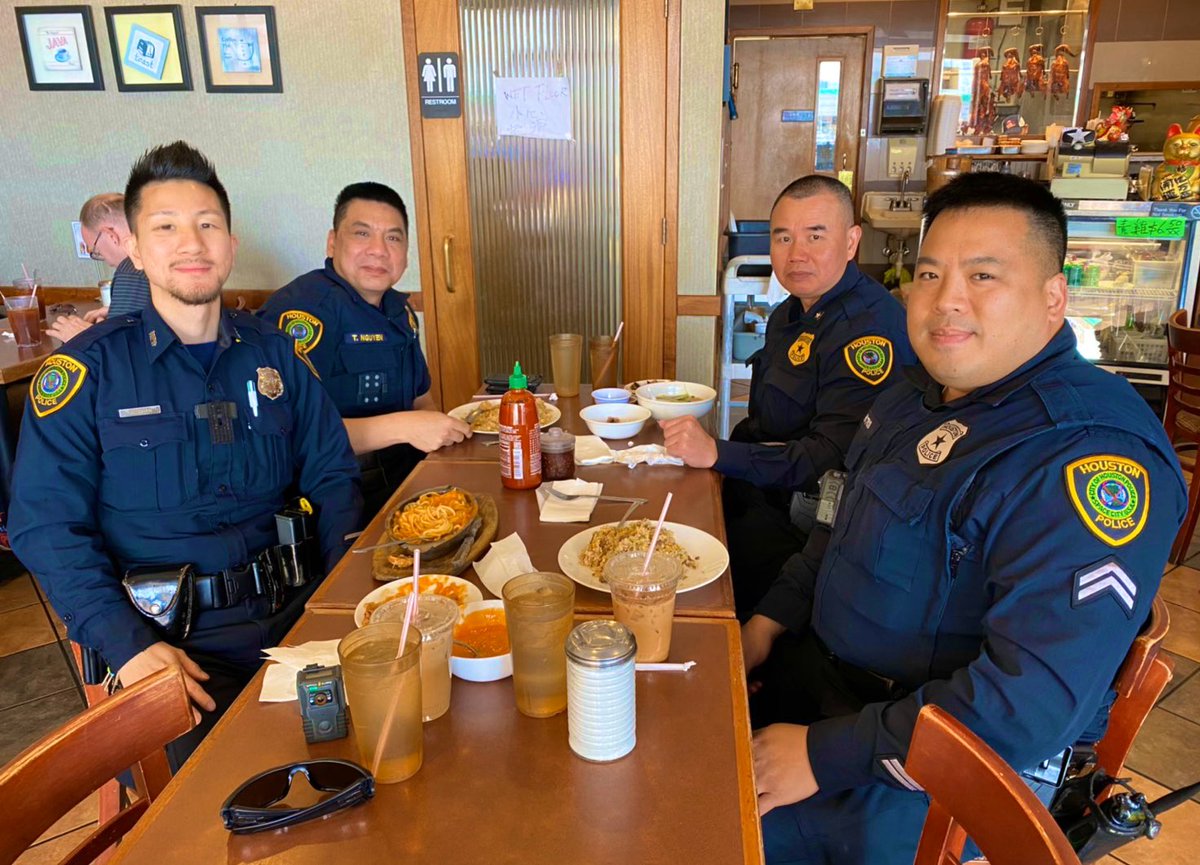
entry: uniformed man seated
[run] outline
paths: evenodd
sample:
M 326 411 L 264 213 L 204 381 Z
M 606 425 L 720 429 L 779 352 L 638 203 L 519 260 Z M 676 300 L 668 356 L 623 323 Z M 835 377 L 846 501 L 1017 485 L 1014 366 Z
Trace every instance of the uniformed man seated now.
M 14 474 L 11 526 L 14 552 L 39 580 L 73 640 L 100 653 L 125 686 L 169 665 L 182 668 L 200 726 L 167 748 L 172 764 L 178 767 L 259 668 L 262 652 L 289 631 L 322 574 L 345 552 L 344 536 L 357 524 L 361 507 L 357 467 L 337 410 L 283 333 L 245 312 L 221 309 L 221 289 L 231 270 L 236 249 L 227 194 L 210 162 L 183 141 L 150 150 L 132 167 L 124 206 L 133 234 L 127 245 L 131 260 L 150 280 L 152 304 L 140 312 L 109 316 L 48 358 L 31 382 Z M 310 533 L 319 549 L 311 557 L 305 543 L 282 546 L 276 515 L 284 512 L 292 542 Z M 297 493 L 317 512 L 312 525 L 284 508 Z
M 405 295 L 392 289 L 407 268 L 408 218 L 404 203 L 395 191 L 381 183 L 363 182 L 345 187 L 336 201 L 324 268 L 304 274 L 273 294 L 259 313 L 295 339 L 295 352 L 312 367 L 339 409 L 363 472 L 364 524 L 374 516 L 422 455 L 471 436 L 469 425 L 438 411 L 430 392 L 430 375 L 419 343 L 417 319 Z
M 1053 781 L 1056 765 L 1034 769 L 1077 743 L 1095 743 L 1105 726 L 1117 669 L 1148 617 L 1173 538 L 1185 513 L 1186 491 L 1172 448 L 1153 412 L 1125 380 L 1095 367 L 1078 355 L 1072 329 L 1064 323 L 1066 222 L 1061 205 L 1042 185 L 1007 175 L 969 173 L 930 196 L 925 210 L 926 231 L 908 298 L 908 332 L 921 364 L 874 402 L 849 450 L 847 484 L 831 527 L 815 530 L 804 552 L 791 560 L 743 629 L 746 668 L 755 672 L 786 627 L 801 633 L 798 643 L 779 639 L 770 661 L 750 677 L 764 682 L 755 709 L 789 721 L 762 728 L 754 738 L 755 767 L 768 861 L 775 863 L 912 863 L 928 800 L 903 769 L 917 713 L 928 702 L 954 714 L 1018 771 Z
M 748 416 L 734 428 L 729 441 L 716 441 L 691 417 L 662 422 L 666 449 L 693 467 L 714 468 L 724 475 L 723 505 L 738 614 L 746 618 L 790 555 L 800 551 L 811 528 L 818 479 L 826 470 L 842 468 L 849 443 L 868 408 L 900 366 L 912 363 L 901 304 L 879 283 L 859 271 L 854 261 L 862 231 L 854 222 L 852 197 L 844 184 L 823 175 L 811 175 L 792 182 L 778 195 L 770 215 L 771 265 L 776 277 L 790 295 L 769 317 L 764 347 L 751 358 L 752 370 Z
M 149 284 L 145 274 L 136 267 L 129 258 L 125 245 L 130 233 L 124 210 L 124 195 L 115 192 L 95 195 L 87 200 L 80 211 L 81 234 L 91 259 L 103 262 L 114 269 L 110 290 L 110 305 L 88 312 L 84 316 L 72 315 L 58 317 L 47 329 L 48 333 L 64 342 L 111 314 L 118 315 L 141 310 L 150 302 Z

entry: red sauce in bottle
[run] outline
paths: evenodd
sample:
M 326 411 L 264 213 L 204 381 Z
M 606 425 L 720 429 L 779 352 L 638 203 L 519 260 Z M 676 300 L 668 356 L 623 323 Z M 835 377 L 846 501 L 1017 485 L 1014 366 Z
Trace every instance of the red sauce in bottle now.
M 525 490 L 538 487 L 542 480 L 540 437 L 540 427 L 535 397 L 527 389 L 528 381 L 517 362 L 510 378 L 510 388 L 501 399 L 499 422 L 499 437 L 500 467 L 503 486 L 510 489 Z

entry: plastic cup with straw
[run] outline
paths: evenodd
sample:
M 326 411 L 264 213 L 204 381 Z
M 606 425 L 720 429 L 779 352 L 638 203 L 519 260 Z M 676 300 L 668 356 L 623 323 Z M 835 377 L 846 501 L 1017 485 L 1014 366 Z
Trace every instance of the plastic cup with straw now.
M 408 633 L 414 619 L 418 604 L 420 565 L 420 549 L 414 550 L 412 588 L 407 601 L 396 659 L 399 660 L 403 655 L 407 642 Z M 401 690 L 397 689 L 389 705 L 382 727 L 372 766 L 372 774 L 377 775 L 394 725 L 395 715 L 400 702 Z M 419 711 L 415 722 L 421 723 Z M 419 667 L 416 675 L 419 683 Z M 417 704 L 421 702 L 418 697 Z
M 603 381 L 604 377 L 614 362 L 617 356 L 617 348 L 624 324 L 623 319 L 619 324 L 617 329 L 614 335 L 612 344 L 608 356 L 598 372 L 593 371 L 593 386 L 597 386 L 595 383 Z
M 642 569 L 642 574 L 648 574 L 650 563 L 662 530 L 668 510 L 672 500 L 673 494 L 668 492 L 650 544 L 646 554 Z

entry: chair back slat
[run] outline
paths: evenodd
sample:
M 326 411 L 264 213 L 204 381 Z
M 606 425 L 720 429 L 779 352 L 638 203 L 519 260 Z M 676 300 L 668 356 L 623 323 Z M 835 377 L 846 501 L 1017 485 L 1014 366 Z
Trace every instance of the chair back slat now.
M 918 717 L 905 766 L 907 773 L 923 787 L 937 808 L 931 807 L 932 822 L 927 820 L 914 865 L 940 865 L 959 862 L 966 833 L 979 847 L 992 865 L 1079 865 L 1079 860 L 1049 813 L 1019 776 L 977 736 L 942 708 L 926 704 Z M 927 843 L 925 834 L 933 836 Z
M 166 765 L 163 747 L 192 728 L 192 712 L 181 672 L 173 667 L 158 672 L 95 705 L 29 747 L 0 770 L 0 810 L 8 827 L 0 836 L 0 863 L 11 863 L 51 825 L 93 791 L 137 762 Z M 147 784 L 150 799 L 162 790 L 162 771 L 151 771 L 155 784 Z

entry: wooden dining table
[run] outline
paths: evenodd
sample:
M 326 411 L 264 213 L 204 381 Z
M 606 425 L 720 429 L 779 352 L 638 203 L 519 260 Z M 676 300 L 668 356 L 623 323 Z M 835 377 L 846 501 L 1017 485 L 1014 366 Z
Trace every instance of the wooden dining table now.
M 120 845 L 112 862 L 122 865 L 278 863 L 323 865 L 328 862 L 523 863 L 705 863 L 709 865 L 763 863 L 763 852 L 753 776 L 748 713 L 738 627 L 734 620 L 678 618 L 673 625 L 672 657 L 697 661 L 688 672 L 640 672 L 636 674 L 637 745 L 629 755 L 608 764 L 579 759 L 569 748 L 566 713 L 538 720 L 517 713 L 510 679 L 485 684 L 453 680 L 450 711 L 424 726 L 423 765 L 416 775 L 401 783 L 378 785 L 373 800 L 322 819 L 262 834 L 234 835 L 225 830 L 218 814 L 223 802 L 243 781 L 266 769 L 312 758 L 360 759 L 353 731 L 345 739 L 308 746 L 303 737 L 297 703 L 260 703 L 261 671 Z M 309 611 L 285 639 L 285 645 L 340 638 L 354 627 L 347 612 Z

